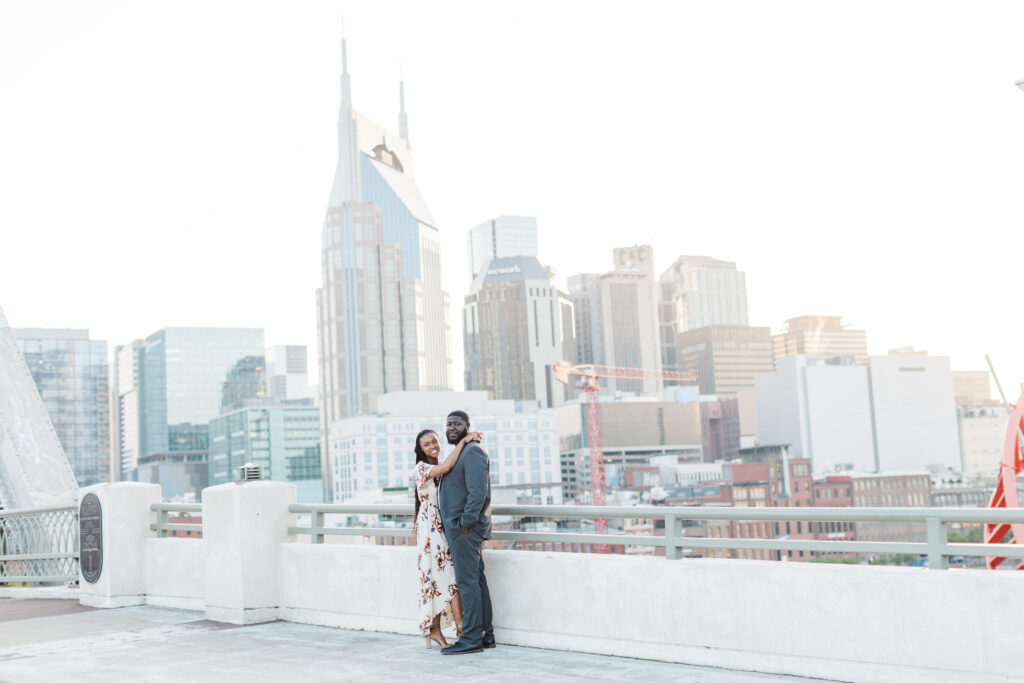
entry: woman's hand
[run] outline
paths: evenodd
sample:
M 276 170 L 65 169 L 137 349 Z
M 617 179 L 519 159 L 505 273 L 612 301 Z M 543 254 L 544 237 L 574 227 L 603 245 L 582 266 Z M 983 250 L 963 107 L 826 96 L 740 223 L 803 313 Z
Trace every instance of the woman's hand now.
M 466 445 L 471 442 L 478 442 L 482 441 L 482 432 L 470 432 L 462 438 L 461 443 L 462 445 Z

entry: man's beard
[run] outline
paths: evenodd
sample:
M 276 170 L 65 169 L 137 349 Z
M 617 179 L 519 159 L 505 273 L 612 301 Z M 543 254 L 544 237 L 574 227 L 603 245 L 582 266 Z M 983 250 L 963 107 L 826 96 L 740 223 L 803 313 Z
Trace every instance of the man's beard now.
M 463 438 L 468 434 L 468 428 L 460 432 L 454 439 L 450 436 L 446 436 L 447 440 L 450 445 L 454 445 L 458 444 L 461 440 Z

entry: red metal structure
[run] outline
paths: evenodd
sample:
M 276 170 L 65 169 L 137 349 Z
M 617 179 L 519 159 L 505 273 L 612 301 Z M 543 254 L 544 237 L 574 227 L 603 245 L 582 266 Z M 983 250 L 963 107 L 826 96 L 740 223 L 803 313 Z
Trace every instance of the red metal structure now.
M 1004 442 L 1004 453 L 995 490 L 989 504 L 990 508 L 1020 508 L 1015 478 L 1024 470 L 1024 395 L 1023 393 L 1010 413 L 1008 426 Z M 1012 531 L 1012 536 L 1005 542 L 1013 544 L 1024 544 L 1024 524 L 985 524 L 985 543 L 1001 543 Z M 987 567 L 994 570 L 1007 559 L 1003 557 L 987 557 Z M 1024 570 L 1024 560 L 1017 560 L 1014 570 Z
M 582 379 L 576 386 L 585 393 L 587 405 L 587 425 L 590 456 L 591 504 L 597 506 L 606 504 L 603 443 L 598 380 L 604 378 L 642 380 L 668 380 L 690 382 L 696 382 L 696 375 L 676 372 L 592 365 L 572 365 L 564 362 L 554 367 L 556 378 L 564 384 L 570 384 L 570 376 L 578 376 Z M 607 534 L 607 519 L 594 519 L 595 529 L 598 534 Z M 606 544 L 598 545 L 598 553 L 610 553 L 610 546 Z

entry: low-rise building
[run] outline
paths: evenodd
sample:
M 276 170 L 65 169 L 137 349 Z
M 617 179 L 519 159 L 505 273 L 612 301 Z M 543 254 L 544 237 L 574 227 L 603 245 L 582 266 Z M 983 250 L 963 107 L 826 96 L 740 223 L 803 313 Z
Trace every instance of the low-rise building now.
M 190 503 L 201 502 L 203 489 L 209 485 L 208 451 L 196 451 L 175 451 L 149 454 L 139 457 L 137 468 L 131 473 L 134 481 L 161 485 L 161 499 L 170 502 L 185 502 Z
M 1003 458 L 1003 452 L 1008 424 L 1008 413 L 1004 405 L 990 401 L 985 403 L 974 403 L 957 406 L 957 414 L 962 464 L 961 471 L 967 474 L 992 474 L 997 473 Z
M 813 482 L 813 504 L 818 507 L 853 507 L 853 484 L 851 476 L 835 475 L 829 475 Z M 814 522 L 812 526 L 815 540 L 838 541 L 853 541 L 856 537 L 855 523 L 848 521 L 831 521 L 829 522 Z M 856 554 L 845 552 L 814 552 L 815 557 L 854 557 Z
M 533 402 L 524 404 L 509 400 L 489 400 L 485 391 L 467 392 L 395 392 L 378 397 L 378 413 L 354 416 L 337 421 L 331 426 L 330 461 L 334 474 L 333 501 L 342 502 L 355 498 L 362 492 L 391 487 L 411 486 L 412 470 L 415 462 L 414 439 L 423 428 L 436 430 L 444 443 L 444 419 L 453 410 L 463 410 L 470 415 L 470 430 L 483 432 L 482 448 L 489 454 L 492 486 L 507 485 L 529 493 L 543 489 L 548 493 L 540 497 L 543 504 L 561 504 L 561 488 L 549 486 L 561 482 L 557 416 L 553 409 L 538 409 Z M 452 447 L 443 445 L 443 455 L 447 455 Z
M 853 507 L 930 507 L 932 503 L 930 495 L 931 483 L 930 474 L 922 473 L 851 474 Z M 926 538 L 925 524 L 909 522 L 856 522 L 855 527 L 856 540 L 871 542 L 924 542 Z

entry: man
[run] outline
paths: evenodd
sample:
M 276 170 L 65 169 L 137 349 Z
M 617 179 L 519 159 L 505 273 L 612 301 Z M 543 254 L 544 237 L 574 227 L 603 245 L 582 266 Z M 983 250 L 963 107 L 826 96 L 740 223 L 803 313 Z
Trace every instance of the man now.
M 460 457 L 452 470 L 442 478 L 438 494 L 439 508 L 455 570 L 455 576 L 462 604 L 463 616 L 462 635 L 455 644 L 442 650 L 443 654 L 460 654 L 478 652 L 495 646 L 492 621 L 492 607 L 484 570 L 482 546 L 484 540 L 490 538 L 490 521 L 489 458 L 477 442 L 470 442 L 463 449 Z M 468 414 L 462 411 L 454 411 L 447 416 L 445 432 L 448 444 L 457 444 L 469 431 L 470 423 Z

